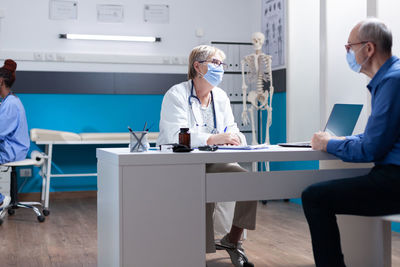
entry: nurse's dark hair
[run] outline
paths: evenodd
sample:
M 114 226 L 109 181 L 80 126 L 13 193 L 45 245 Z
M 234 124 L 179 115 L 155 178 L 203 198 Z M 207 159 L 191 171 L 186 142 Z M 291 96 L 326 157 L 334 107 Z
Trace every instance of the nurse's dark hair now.
M 4 66 L 0 68 L 0 77 L 3 78 L 6 87 L 11 88 L 16 79 L 16 75 L 15 74 L 17 66 L 16 62 L 15 61 L 11 59 L 7 59 L 4 63 Z
M 360 27 L 358 33 L 358 37 L 360 41 L 368 41 L 374 43 L 376 46 L 377 51 L 381 53 L 386 55 L 390 55 L 392 51 L 392 34 L 390 29 L 380 20 L 372 17 L 360 22 Z

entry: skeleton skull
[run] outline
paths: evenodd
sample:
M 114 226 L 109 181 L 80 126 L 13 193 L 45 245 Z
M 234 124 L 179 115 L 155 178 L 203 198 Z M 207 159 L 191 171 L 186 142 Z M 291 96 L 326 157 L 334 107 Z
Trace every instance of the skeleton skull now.
M 259 32 L 256 32 L 252 34 L 252 42 L 255 50 L 261 50 L 263 44 L 265 40 L 265 37 L 263 33 Z

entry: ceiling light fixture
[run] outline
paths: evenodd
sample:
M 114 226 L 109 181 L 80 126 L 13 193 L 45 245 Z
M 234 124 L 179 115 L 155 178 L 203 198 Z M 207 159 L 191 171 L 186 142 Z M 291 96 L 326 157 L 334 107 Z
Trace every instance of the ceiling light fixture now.
M 157 37 L 137 36 L 131 36 L 109 35 L 103 35 L 81 34 L 72 34 L 66 33 L 68 34 L 59 34 L 59 38 L 61 39 L 82 40 L 89 40 L 110 41 L 121 41 L 140 42 L 161 42 L 161 37 Z

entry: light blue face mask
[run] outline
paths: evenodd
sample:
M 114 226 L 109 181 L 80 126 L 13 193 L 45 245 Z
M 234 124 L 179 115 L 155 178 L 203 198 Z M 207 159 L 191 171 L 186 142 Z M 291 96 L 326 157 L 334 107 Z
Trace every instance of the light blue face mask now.
M 208 65 L 207 63 L 208 69 L 208 70 L 204 77 L 207 81 L 209 83 L 214 86 L 218 86 L 222 81 L 223 76 L 224 72 L 223 66 L 221 65 L 217 67 L 213 64 L 209 63 Z
M 360 73 L 362 67 L 368 59 L 368 56 L 367 59 L 361 64 L 359 64 L 357 63 L 355 54 L 362 49 L 365 45 L 365 44 L 355 52 L 351 49 L 347 52 L 346 58 L 349 66 L 352 70 L 358 73 Z

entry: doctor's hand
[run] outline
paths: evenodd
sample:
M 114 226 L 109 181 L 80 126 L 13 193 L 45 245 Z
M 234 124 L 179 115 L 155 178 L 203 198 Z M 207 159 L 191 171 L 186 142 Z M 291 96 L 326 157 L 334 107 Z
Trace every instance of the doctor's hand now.
M 311 145 L 313 150 L 316 150 L 327 151 L 327 145 L 329 141 L 332 137 L 328 132 L 324 132 L 318 131 L 320 132 L 314 133 L 314 134 L 311 141 Z
M 215 134 L 210 136 L 207 141 L 207 145 L 240 145 L 241 143 L 240 139 L 236 134 L 230 133 L 222 133 L 218 134 Z

